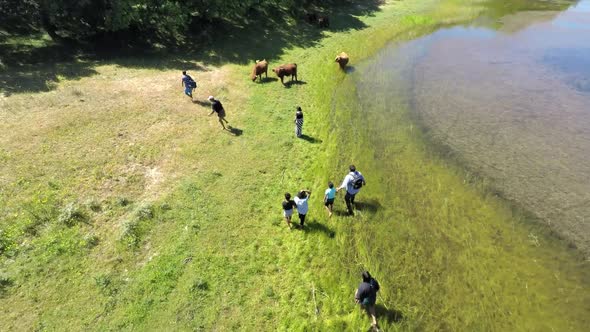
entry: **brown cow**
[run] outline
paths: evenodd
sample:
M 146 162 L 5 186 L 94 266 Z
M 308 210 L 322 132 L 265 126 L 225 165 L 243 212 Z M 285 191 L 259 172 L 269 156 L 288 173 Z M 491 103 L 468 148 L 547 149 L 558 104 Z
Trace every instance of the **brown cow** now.
M 293 64 L 288 64 L 282 65 L 276 68 L 272 69 L 280 79 L 282 84 L 284 84 L 283 80 L 284 76 L 291 76 L 291 80 L 292 82 L 294 78 L 296 82 L 297 80 L 297 66 L 294 62 Z
M 329 17 L 325 15 L 320 15 L 319 17 L 318 15 L 317 23 L 319 27 L 324 28 L 328 28 L 330 24 Z
M 260 77 L 260 81 L 262 81 L 262 73 L 264 73 L 266 78 L 267 77 L 268 63 L 265 59 L 263 60 L 257 60 L 255 66 L 253 67 L 251 77 L 252 81 L 255 81 L 257 77 Z
M 336 57 L 335 62 L 339 63 L 341 69 L 344 69 L 346 65 L 347 65 L 349 61 L 349 56 L 344 52 L 342 52 Z
M 328 28 L 330 24 L 330 21 L 328 16 L 313 12 L 308 12 L 305 17 L 307 22 L 308 23 L 312 25 L 316 25 L 321 28 Z

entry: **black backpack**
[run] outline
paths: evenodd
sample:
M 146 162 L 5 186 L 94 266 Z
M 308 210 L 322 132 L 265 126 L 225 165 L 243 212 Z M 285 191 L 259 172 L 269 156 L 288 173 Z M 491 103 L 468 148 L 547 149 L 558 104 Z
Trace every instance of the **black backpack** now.
M 375 292 L 379 291 L 380 287 L 378 282 L 375 280 L 377 279 L 371 278 L 370 282 L 369 282 L 371 286 L 371 288 L 375 290 Z
M 192 88 L 196 88 L 197 87 L 197 83 L 193 80 L 191 76 L 187 75 L 185 75 L 187 78 L 187 85 Z
M 352 172 L 353 179 L 352 180 L 352 187 L 355 189 L 359 189 L 363 186 L 363 182 L 364 180 L 361 174 L 357 172 Z

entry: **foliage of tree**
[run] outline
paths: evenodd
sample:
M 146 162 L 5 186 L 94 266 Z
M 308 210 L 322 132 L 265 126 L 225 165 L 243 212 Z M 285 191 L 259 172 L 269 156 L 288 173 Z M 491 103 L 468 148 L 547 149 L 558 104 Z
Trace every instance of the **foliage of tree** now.
M 0 29 L 13 33 L 28 32 L 35 27 L 39 19 L 38 15 L 39 11 L 37 0 L 0 0 Z
M 81 42 L 95 40 L 99 38 L 128 38 L 149 40 L 154 39 L 162 41 L 180 41 L 190 25 L 218 24 L 220 20 L 237 20 L 268 9 L 281 10 L 292 13 L 313 3 L 328 2 L 319 0 L 189 0 L 182 1 L 170 0 L 0 0 L 0 29 L 8 30 L 8 25 L 18 21 L 23 26 L 45 30 L 53 39 L 67 39 Z

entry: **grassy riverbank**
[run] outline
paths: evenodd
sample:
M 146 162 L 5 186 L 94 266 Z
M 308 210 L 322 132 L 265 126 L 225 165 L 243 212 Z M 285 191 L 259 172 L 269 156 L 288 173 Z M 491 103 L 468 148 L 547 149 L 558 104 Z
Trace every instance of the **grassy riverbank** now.
M 345 49 L 353 59 L 352 68 L 393 39 L 409 39 L 443 25 L 466 22 L 492 7 L 465 1 L 393 2 L 376 12 L 359 6 L 341 9 L 333 18 L 333 29 L 322 36 L 302 23 L 289 28 L 296 42 L 275 48 L 272 37 L 249 52 L 259 59 L 274 54 L 271 64 L 297 62 L 302 82 L 283 89 L 276 80 L 257 85 L 246 79 L 250 66 L 230 51 L 247 49 L 252 37 L 220 39 L 214 51 L 183 58 L 118 59 L 37 66 L 35 73 L 47 75 L 49 84 L 20 89 L 14 84 L 10 96 L 2 97 L 1 151 L 2 267 L 0 330 L 62 329 L 133 330 L 361 330 L 369 325 L 351 300 L 362 267 L 370 269 L 382 282 L 380 322 L 384 330 L 471 330 L 540 329 L 581 330 L 589 322 L 578 314 L 588 311 L 588 279 L 558 273 L 560 266 L 584 265 L 566 254 L 536 262 L 556 247 L 532 247 L 523 229 L 502 202 L 489 197 L 430 152 L 402 108 L 387 145 L 375 144 L 365 132 L 353 82 L 332 63 L 334 55 Z M 353 219 L 337 214 L 328 221 L 320 197 L 327 181 L 340 182 L 350 161 L 356 163 L 370 183 L 360 196 L 360 212 Z M 307 187 L 314 192 L 306 231 L 288 230 L 281 217 L 280 204 L 283 192 Z M 210 93 L 223 100 L 233 132 L 222 132 L 203 101 Z M 184 67 L 191 71 L 200 83 L 195 105 L 180 93 L 179 71 Z M 301 105 L 306 115 L 305 140 L 294 140 L 292 120 L 295 105 Z M 543 317 L 553 296 L 561 296 L 572 304 L 557 309 L 551 318 Z M 402 145 L 406 149 L 384 166 L 379 157 Z M 556 273 L 554 283 L 536 285 L 534 280 L 549 273 Z M 2 77 L 27 77 L 24 72 L 8 69 Z M 493 240 L 515 246 L 507 253 L 498 249 Z M 524 262 L 538 267 L 527 271 L 517 269 Z M 336 209 L 345 210 L 340 196 Z M 512 279 L 525 288 L 513 289 Z M 316 37 L 300 43 L 301 36 Z

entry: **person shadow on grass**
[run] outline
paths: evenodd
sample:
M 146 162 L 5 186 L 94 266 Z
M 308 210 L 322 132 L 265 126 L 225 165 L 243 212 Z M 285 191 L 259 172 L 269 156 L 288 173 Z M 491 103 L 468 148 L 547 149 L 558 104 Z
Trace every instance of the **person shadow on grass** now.
M 232 126 L 228 125 L 226 129 L 225 130 L 231 134 L 235 136 L 241 136 L 243 132 L 243 130 Z
M 306 223 L 304 228 L 303 229 L 304 232 L 309 233 L 322 233 L 328 237 L 333 239 L 335 235 L 335 231 L 326 225 L 322 223 L 320 223 L 315 220 L 311 220 L 310 222 Z
M 203 101 L 196 99 L 192 100 L 193 104 L 197 104 L 204 107 L 209 107 L 210 105 L 211 104 L 207 101 Z
M 302 135 L 298 137 L 310 143 L 314 144 L 318 143 L 322 143 L 322 140 L 314 138 L 314 137 L 309 136 L 305 134 L 302 134 Z

